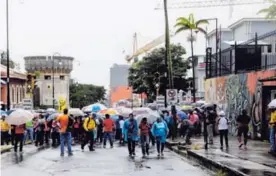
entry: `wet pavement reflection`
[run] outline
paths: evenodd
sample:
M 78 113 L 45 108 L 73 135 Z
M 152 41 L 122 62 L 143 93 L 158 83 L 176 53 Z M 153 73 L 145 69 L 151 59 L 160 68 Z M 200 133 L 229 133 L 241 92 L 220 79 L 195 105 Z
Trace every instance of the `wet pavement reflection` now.
M 188 175 L 199 176 L 210 175 L 210 172 L 199 167 L 187 160 L 168 150 L 164 151 L 165 157 L 159 160 L 156 156 L 155 149 L 151 149 L 151 153 L 148 159 L 142 159 L 140 148 L 137 148 L 136 152 L 137 156 L 134 158 L 128 158 L 127 147 L 115 147 L 112 149 L 97 148 L 95 152 L 89 152 L 87 148 L 83 153 L 80 149 L 80 146 L 74 146 L 74 156 L 69 156 L 59 157 L 59 149 L 47 149 L 40 151 L 33 149 L 22 154 L 18 153 L 16 154 L 12 152 L 5 156 L 1 156 L 2 158 L 1 170 L 3 175 L 12 176 L 18 175 L 23 176 L 73 176 L 77 176 L 81 174 L 82 176 L 91 175 L 103 176 L 110 175 L 116 176 L 117 175 L 126 176 L 147 175 L 152 176 L 157 175 L 161 176 L 178 175 Z

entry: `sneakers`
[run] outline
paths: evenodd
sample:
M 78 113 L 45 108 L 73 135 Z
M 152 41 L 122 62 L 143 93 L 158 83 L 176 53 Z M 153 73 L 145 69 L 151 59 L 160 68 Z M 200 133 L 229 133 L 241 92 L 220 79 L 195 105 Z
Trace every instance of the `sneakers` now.
M 63 157 L 64 155 L 64 153 L 61 153 L 60 156 Z
M 103 147 L 104 148 L 106 148 L 105 144 Z
M 95 151 L 95 149 L 93 148 L 91 149 L 89 150 L 91 151 Z
M 164 155 L 162 151 L 161 154 L 162 158 Z
M 68 156 L 73 156 L 73 155 L 72 151 L 71 153 L 68 153 Z
M 160 153 L 159 154 L 158 152 L 157 157 L 160 157 Z
M 223 146 L 221 146 L 220 149 L 223 150 Z
M 239 148 L 240 150 L 243 145 L 243 143 L 241 143 L 239 144 Z

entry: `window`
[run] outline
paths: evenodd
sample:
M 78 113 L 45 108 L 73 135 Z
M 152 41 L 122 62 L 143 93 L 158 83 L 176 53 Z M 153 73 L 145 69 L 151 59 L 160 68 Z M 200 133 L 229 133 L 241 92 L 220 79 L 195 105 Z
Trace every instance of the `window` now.
M 272 45 L 268 45 L 267 48 L 267 53 L 271 53 L 272 51 Z
M 61 75 L 60 78 L 60 80 L 65 80 L 65 76 Z
M 45 75 L 44 78 L 46 80 L 51 80 L 51 76 L 49 75 Z
M 261 46 L 261 52 L 264 53 L 264 46 Z

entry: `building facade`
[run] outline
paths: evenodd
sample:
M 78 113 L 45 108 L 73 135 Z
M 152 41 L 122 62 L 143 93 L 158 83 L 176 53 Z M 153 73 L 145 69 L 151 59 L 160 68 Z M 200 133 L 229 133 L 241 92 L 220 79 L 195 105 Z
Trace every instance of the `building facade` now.
M 26 75 L 23 73 L 10 69 L 10 107 L 11 109 L 14 108 L 22 107 L 22 101 L 25 97 L 26 99 Z M 3 65 L 2 64 L 0 69 L 1 71 L 1 107 L 2 109 L 6 109 L 7 101 L 7 83 L 6 85 L 7 77 L 6 66 Z
M 34 73 L 37 75 L 35 80 L 37 89 L 35 90 L 36 94 L 35 96 L 39 96 L 39 100 L 40 106 L 53 106 L 53 85 L 54 87 L 54 98 L 55 106 L 58 106 L 59 99 L 65 99 L 68 107 L 69 107 L 69 94 L 70 74 L 73 68 L 73 63 L 74 57 L 56 56 L 28 56 L 24 57 L 25 63 L 25 68 L 28 73 Z M 36 73 L 39 72 L 39 74 Z M 54 83 L 53 81 L 54 78 Z

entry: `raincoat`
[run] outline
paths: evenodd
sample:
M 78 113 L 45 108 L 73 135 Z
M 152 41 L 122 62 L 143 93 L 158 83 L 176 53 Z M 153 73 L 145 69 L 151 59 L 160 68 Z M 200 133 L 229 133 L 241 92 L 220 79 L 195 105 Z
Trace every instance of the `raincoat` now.
M 156 122 L 153 125 L 151 129 L 152 135 L 155 137 L 161 137 L 161 143 L 165 143 L 166 142 L 166 138 L 169 130 L 167 126 L 166 122 L 162 121 L 160 123 Z
M 130 122 L 130 121 L 128 118 L 124 123 L 123 130 L 122 130 L 125 142 L 126 141 L 128 140 L 128 130 Z M 137 120 L 133 119 L 134 127 L 133 131 L 132 136 L 131 135 L 132 140 L 137 141 L 138 139 L 138 125 Z

